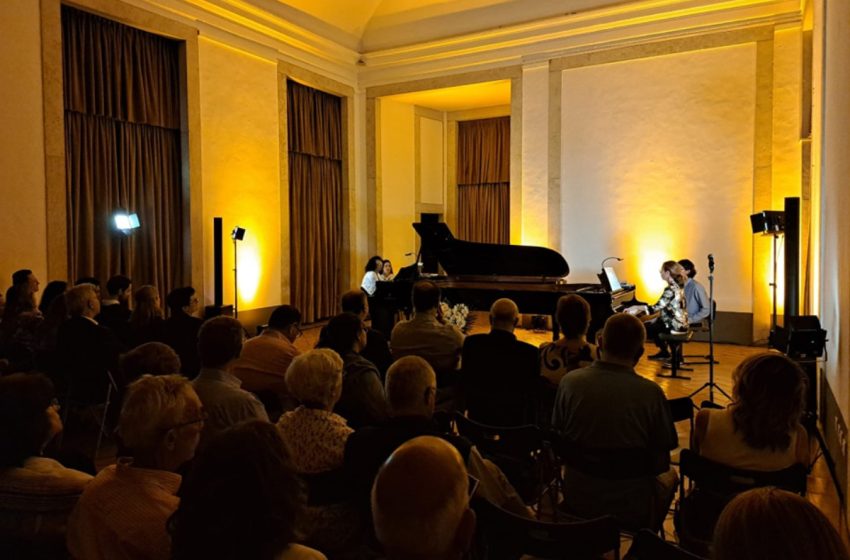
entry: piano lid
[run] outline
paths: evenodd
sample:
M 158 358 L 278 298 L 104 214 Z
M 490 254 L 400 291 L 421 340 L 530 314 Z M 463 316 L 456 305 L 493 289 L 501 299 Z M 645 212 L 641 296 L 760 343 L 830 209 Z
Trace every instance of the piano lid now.
M 561 254 L 551 249 L 539 247 L 483 243 L 459 240 L 455 238 L 445 223 L 414 223 L 413 226 L 421 238 L 421 249 L 422 253 L 435 255 L 439 263 L 447 274 L 454 276 L 498 276 L 563 278 L 569 274 L 569 266 Z

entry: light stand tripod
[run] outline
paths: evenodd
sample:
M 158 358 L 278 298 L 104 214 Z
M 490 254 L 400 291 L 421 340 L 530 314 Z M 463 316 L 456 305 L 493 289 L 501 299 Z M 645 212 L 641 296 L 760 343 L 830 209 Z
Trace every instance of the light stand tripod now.
M 714 331 L 715 315 L 714 298 L 713 294 L 714 290 L 714 270 L 715 266 L 713 254 L 708 254 L 709 276 L 709 307 L 710 311 L 709 318 L 709 353 L 708 357 L 709 373 L 709 381 L 705 383 L 695 391 L 689 395 L 690 399 L 707 387 L 709 390 L 709 401 L 714 404 L 714 389 L 718 391 L 731 401 L 732 399 L 714 380 L 714 367 L 715 363 L 714 354 Z

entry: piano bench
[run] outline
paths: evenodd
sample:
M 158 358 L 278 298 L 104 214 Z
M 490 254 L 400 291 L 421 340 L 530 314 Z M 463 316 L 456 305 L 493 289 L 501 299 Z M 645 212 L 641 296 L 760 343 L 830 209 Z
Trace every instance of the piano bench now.
M 690 330 L 684 333 L 662 333 L 658 335 L 658 338 L 668 343 L 671 353 L 670 365 L 665 364 L 661 367 L 672 369 L 669 375 L 660 373 L 656 376 L 674 379 L 690 380 L 690 377 L 678 375 L 678 371 L 693 371 L 692 368 L 681 367 L 683 351 L 683 345 L 690 341 L 693 336 L 693 331 Z

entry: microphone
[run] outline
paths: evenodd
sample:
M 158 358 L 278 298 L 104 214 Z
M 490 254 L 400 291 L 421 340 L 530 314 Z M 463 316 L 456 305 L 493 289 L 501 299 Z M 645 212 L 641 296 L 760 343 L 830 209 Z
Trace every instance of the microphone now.
M 715 264 L 713 254 L 708 254 L 708 262 L 709 270 L 712 274 L 714 272 Z
M 623 261 L 623 259 L 619 257 L 613 256 L 611 256 L 604 259 L 603 260 L 601 264 L 601 269 L 605 270 L 604 269 L 604 266 L 607 261 L 613 259 L 619 262 Z

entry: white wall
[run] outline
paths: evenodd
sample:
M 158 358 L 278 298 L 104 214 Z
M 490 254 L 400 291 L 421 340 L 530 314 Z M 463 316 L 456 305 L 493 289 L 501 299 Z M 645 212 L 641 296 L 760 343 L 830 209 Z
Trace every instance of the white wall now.
M 3 76 L 0 89 L 0 198 L 0 289 L 4 292 L 11 283 L 11 275 L 16 269 L 31 268 L 44 286 L 49 279 L 47 275 L 47 233 L 43 111 L 42 107 L 41 44 L 39 3 L 28 0 L 4 0 L 0 5 L 0 76 Z
M 281 243 L 280 178 L 277 67 L 276 61 L 264 59 L 202 37 L 199 41 L 201 136 L 203 189 L 204 267 L 205 294 L 210 304 L 213 298 L 212 223 L 213 216 L 222 216 L 226 236 L 224 254 L 224 303 L 233 303 L 233 254 L 229 233 L 236 224 L 247 229 L 245 239 L 238 245 L 239 309 L 261 308 L 281 304 Z M 287 216 L 283 225 L 288 228 Z
M 427 117 L 419 116 L 419 123 L 420 128 L 418 161 L 420 193 L 420 203 L 443 205 L 444 201 L 445 152 L 444 129 L 442 120 L 438 120 Z
M 415 209 L 415 155 L 414 106 L 382 98 L 379 102 L 380 118 L 379 140 L 380 160 L 380 172 L 381 236 L 378 246 L 382 256 L 391 259 L 397 271 L 402 263 L 406 263 L 405 253 L 414 252 L 416 247 L 416 235 L 411 225 L 416 220 Z
M 653 302 L 663 287 L 658 271 L 663 260 L 689 258 L 696 263 L 703 282 L 707 283 L 706 255 L 713 252 L 717 262 L 715 293 L 720 310 L 752 312 L 752 239 L 748 217 L 752 210 L 755 95 L 755 45 L 749 44 L 564 70 L 562 77 L 561 174 L 561 250 L 570 265 L 572 282 L 594 281 L 602 258 L 612 254 L 626 259 L 618 267 L 619 275 L 638 286 L 638 297 Z

